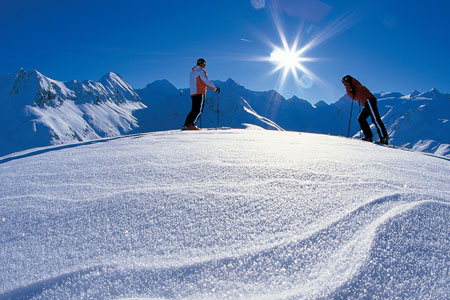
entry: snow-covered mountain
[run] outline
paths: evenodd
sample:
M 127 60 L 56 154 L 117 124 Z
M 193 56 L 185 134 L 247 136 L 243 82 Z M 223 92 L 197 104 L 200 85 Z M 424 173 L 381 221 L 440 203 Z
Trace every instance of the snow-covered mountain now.
M 284 131 L 230 129 L 193 132 L 167 131 L 131 135 L 69 145 L 52 146 L 0 158 L 0 299 L 102 299 L 217 300 L 370 299 L 419 299 L 450 300 L 450 180 L 450 161 L 433 156 L 383 147 L 357 140 L 325 135 Z
M 258 112 L 266 112 L 259 109 L 254 109 L 253 104 L 251 104 L 245 99 L 255 99 L 251 97 L 247 97 L 247 92 L 253 93 L 261 103 L 267 103 L 267 94 L 275 93 L 280 97 L 282 96 L 273 91 L 268 93 L 262 92 L 252 92 L 245 89 L 230 79 L 225 82 L 215 81 L 215 84 L 222 87 L 222 91 L 219 99 L 219 121 L 217 117 L 217 94 L 209 92 L 207 95 L 206 102 L 204 106 L 204 112 L 198 122 L 201 127 L 217 127 L 218 121 L 220 126 L 225 126 L 235 128 L 244 128 L 250 124 L 256 125 L 265 128 L 270 129 L 283 130 L 269 118 L 261 116 Z M 160 80 L 147 85 L 144 89 L 136 89 L 147 109 L 139 110 L 135 115 L 139 121 L 140 132 L 175 129 L 179 128 L 183 125 L 187 115 L 191 108 L 191 100 L 188 89 L 179 90 L 166 80 Z
M 407 95 L 402 95 L 393 93 L 389 93 L 374 95 L 380 99 L 379 103 L 380 113 L 384 115 L 383 120 L 389 126 L 388 131 L 391 137 L 392 144 L 420 151 L 432 153 L 443 156 L 450 156 L 450 95 L 440 93 L 435 89 L 422 93 L 414 91 Z
M 76 81 L 62 82 L 51 79 L 36 71 L 26 71 L 22 69 L 16 74 L 7 74 L 0 79 L 0 155 L 35 147 L 89 140 L 128 133 L 137 127 L 137 120 L 131 113 L 136 110 L 146 108 L 132 87 L 116 74 L 110 73 L 104 76 L 99 82 L 87 81 Z
M 125 80 L 113 73 L 106 74 L 99 82 L 87 81 L 77 81 L 61 82 L 50 79 L 36 71 L 28 72 L 21 70 L 17 74 L 4 76 L 0 81 L 0 124 L 3 129 L 0 133 L 0 155 L 33 147 L 80 141 L 131 133 L 176 129 L 182 126 L 191 105 L 191 101 L 188 89 L 179 90 L 165 79 L 148 84 L 145 88 L 134 90 Z M 244 128 L 253 125 L 268 129 L 300 131 L 346 136 L 347 132 L 351 105 L 351 101 L 346 95 L 331 105 L 321 101 L 313 105 L 308 101 L 294 97 L 286 99 L 275 91 L 251 91 L 231 79 L 224 81 L 214 81 L 222 89 L 218 99 L 216 93 L 208 92 L 203 114 L 198 123 L 201 127 L 220 127 Z M 414 91 L 407 95 L 396 93 L 380 93 L 376 95 L 379 100 L 379 109 L 391 138 L 391 144 L 443 156 L 450 156 L 450 96 L 434 90 L 422 93 Z M 358 137 L 360 133 L 357 117 L 359 111 L 357 102 L 354 102 L 350 136 Z

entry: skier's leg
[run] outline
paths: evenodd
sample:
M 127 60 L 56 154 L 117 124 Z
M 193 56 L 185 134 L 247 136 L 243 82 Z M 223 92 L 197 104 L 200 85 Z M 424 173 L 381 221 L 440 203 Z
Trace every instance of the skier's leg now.
M 371 116 L 372 125 L 373 123 L 375 127 L 378 135 L 380 138 L 381 136 L 380 128 L 374 117 L 373 113 L 371 111 L 370 118 Z
M 192 97 L 191 95 L 192 101 L 192 108 L 185 121 L 185 126 L 191 124 L 195 124 L 197 117 L 200 113 L 202 102 L 202 95 L 193 95 Z
M 378 130 L 378 132 L 380 139 L 388 137 L 387 131 L 381 119 L 378 108 L 377 107 L 377 99 L 375 98 L 370 98 L 369 101 L 368 101 L 371 106 L 371 109 L 374 117 L 379 128 L 381 128 L 382 134 L 382 136 Z
M 370 110 L 368 106 L 367 105 L 367 101 L 366 104 L 361 112 L 358 117 L 358 121 L 360 125 L 362 131 L 363 131 L 365 138 L 370 139 L 373 137 L 370 127 L 367 121 L 367 119 L 370 115 Z
M 206 94 L 202 94 L 199 102 L 198 114 L 197 114 L 193 123 L 194 124 L 196 124 L 197 121 L 203 111 L 203 106 Z

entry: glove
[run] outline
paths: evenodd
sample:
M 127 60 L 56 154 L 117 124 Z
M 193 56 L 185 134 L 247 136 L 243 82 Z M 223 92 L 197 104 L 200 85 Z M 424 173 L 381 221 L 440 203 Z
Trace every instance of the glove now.
M 220 93 L 220 88 L 218 86 L 215 90 L 215 92 Z

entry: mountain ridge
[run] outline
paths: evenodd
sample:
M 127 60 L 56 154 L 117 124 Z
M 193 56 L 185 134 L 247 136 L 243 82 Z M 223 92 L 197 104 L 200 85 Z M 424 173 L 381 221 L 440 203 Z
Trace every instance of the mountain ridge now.
M 15 75 L 3 76 L 0 85 L 0 97 L 1 113 L 0 126 L 3 130 L 0 134 L 1 155 L 36 147 L 69 143 L 119 135 L 128 133 L 138 126 L 137 121 L 132 114 L 134 110 L 145 108 L 140 99 L 130 85 L 114 73 L 109 73 L 102 77 L 103 82 L 95 82 L 90 80 L 78 81 L 74 80 L 65 82 L 50 79 L 36 70 L 30 71 L 21 70 Z
M 5 116 L 0 123 L 4 129 L 0 136 L 2 146 L 1 155 L 34 147 L 100 138 L 132 133 L 176 129 L 181 127 L 187 114 L 190 110 L 191 102 L 188 89 L 178 89 L 166 79 L 157 80 L 148 84 L 143 89 L 135 89 L 117 73 L 108 72 L 97 81 L 87 80 L 74 80 L 63 82 L 51 79 L 36 70 L 30 71 L 20 70 L 15 74 L 6 74 L 0 77 L 0 103 L 2 107 L 1 113 Z M 333 103 L 329 104 L 322 100 L 313 105 L 309 101 L 294 96 L 287 99 L 274 90 L 262 91 L 252 91 L 229 77 L 226 81 L 212 81 L 222 89 L 218 99 L 216 94 L 209 91 L 207 95 L 203 113 L 198 124 L 203 127 L 226 126 L 236 128 L 244 128 L 251 124 L 267 129 L 301 131 L 346 136 L 348 127 L 351 99 L 345 95 Z M 441 93 L 434 88 L 424 92 L 414 90 L 406 95 L 396 92 L 384 92 L 376 93 L 379 109 L 394 145 L 444 156 L 450 155 L 450 114 L 450 95 Z M 359 137 L 359 125 L 357 121 L 358 109 L 353 109 L 350 132 L 353 137 Z M 17 142 L 24 135 L 29 142 Z

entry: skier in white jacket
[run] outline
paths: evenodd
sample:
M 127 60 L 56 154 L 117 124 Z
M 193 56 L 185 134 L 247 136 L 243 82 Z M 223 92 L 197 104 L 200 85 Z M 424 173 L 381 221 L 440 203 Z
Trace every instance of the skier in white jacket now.
M 205 70 L 206 62 L 204 58 L 198 58 L 196 66 L 192 68 L 192 72 L 190 74 L 190 93 L 192 100 L 192 108 L 186 119 L 184 126 L 184 129 L 191 130 L 198 130 L 196 123 L 203 110 L 203 105 L 205 100 L 207 88 L 208 88 L 219 93 L 221 88 L 216 87 L 209 79 Z

